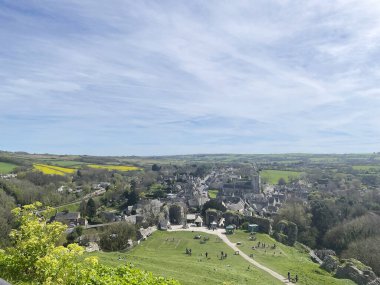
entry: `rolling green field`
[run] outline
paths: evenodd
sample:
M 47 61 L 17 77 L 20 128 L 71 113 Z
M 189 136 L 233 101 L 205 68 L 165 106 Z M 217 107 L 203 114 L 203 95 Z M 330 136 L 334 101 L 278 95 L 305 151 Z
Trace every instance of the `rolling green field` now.
M 355 170 L 362 171 L 372 171 L 372 170 L 376 171 L 380 171 L 380 165 L 355 165 L 351 167 Z
M 10 163 L 4 162 L 0 162 L 0 174 L 5 174 L 9 173 L 17 167 L 17 165 Z
M 270 184 L 277 184 L 280 178 L 284 178 L 287 184 L 291 178 L 298 178 L 302 172 L 293 171 L 275 170 L 262 170 L 260 173 L 262 180 Z
M 253 253 L 253 259 L 274 270 L 284 276 L 287 276 L 287 271 L 294 275 L 298 273 L 299 279 L 298 284 L 312 285 L 327 284 L 331 285 L 356 284 L 349 280 L 337 279 L 333 277 L 326 271 L 320 269 L 318 264 L 312 262 L 308 254 L 304 251 L 300 245 L 294 247 L 290 247 L 277 242 L 272 238 L 265 234 L 256 234 L 256 241 L 250 241 L 248 233 L 241 231 L 236 231 L 235 234 L 229 236 L 229 239 L 233 242 L 241 242 L 242 244 L 238 247 L 245 253 L 249 255 Z M 269 246 L 269 248 L 260 248 L 253 250 L 252 247 L 257 245 L 259 241 Z M 270 249 L 274 244 L 276 244 L 276 249 Z
M 183 284 L 188 285 L 213 285 L 226 283 L 235 285 L 246 284 L 266 285 L 277 284 L 284 284 L 265 272 L 257 269 L 252 266 L 248 269 L 249 263 L 241 257 L 237 255 L 233 255 L 233 251 L 215 236 L 201 233 L 202 237 L 206 236 L 210 238 L 205 244 L 201 244 L 199 240 L 194 239 L 196 233 L 188 232 L 157 232 L 130 251 L 123 253 L 117 252 L 111 253 L 99 252 L 91 254 L 99 256 L 100 262 L 106 264 L 113 266 L 131 263 L 137 267 L 165 277 L 171 277 L 178 280 Z M 222 251 L 227 253 L 227 258 L 223 260 L 218 259 L 218 255 Z M 185 248 L 192 248 L 192 256 L 185 254 Z M 205 252 L 208 252 L 208 260 L 205 256 Z
M 64 167 L 74 167 L 79 166 L 85 164 L 85 163 L 79 161 L 65 160 L 48 160 L 44 161 L 46 162 L 53 165 Z

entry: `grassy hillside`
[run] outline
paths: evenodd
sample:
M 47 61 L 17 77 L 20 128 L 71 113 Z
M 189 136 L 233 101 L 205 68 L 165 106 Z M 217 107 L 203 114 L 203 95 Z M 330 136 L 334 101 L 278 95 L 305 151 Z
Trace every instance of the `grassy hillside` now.
M 287 272 L 290 272 L 293 276 L 298 273 L 299 279 L 299 284 L 312 285 L 327 284 L 332 285 L 355 284 L 355 283 L 349 280 L 343 280 L 334 278 L 327 272 L 319 268 L 318 264 L 312 262 L 307 254 L 300 246 L 296 247 L 290 247 L 277 242 L 272 238 L 264 234 L 256 234 L 256 241 L 249 241 L 249 234 L 241 231 L 236 231 L 236 233 L 228 237 L 233 242 L 240 242 L 242 243 L 239 248 L 248 255 L 253 254 L 253 259 L 287 277 Z M 253 250 L 252 247 L 258 245 L 259 241 L 270 247 L 260 248 Z M 276 243 L 276 249 L 270 248 Z
M 227 284 L 253 284 L 260 285 L 283 284 L 268 274 L 251 266 L 248 270 L 249 263 L 239 256 L 233 255 L 233 251 L 221 241 L 218 240 L 217 237 L 201 233 L 201 235 L 209 237 L 209 241 L 202 245 L 199 240 L 194 239 L 196 233 L 186 232 L 155 232 L 152 236 L 130 251 L 126 253 L 103 253 L 105 252 L 94 253 L 99 257 L 101 262 L 110 265 L 120 265 L 124 263 L 131 263 L 138 267 L 162 276 L 175 278 L 185 285 L 206 285 L 223 284 L 223 282 L 230 282 Z M 224 260 L 220 260 L 218 256 L 222 250 L 229 256 Z M 192 257 L 185 254 L 185 248 L 192 248 Z M 207 250 L 209 259 L 206 259 L 205 254 Z

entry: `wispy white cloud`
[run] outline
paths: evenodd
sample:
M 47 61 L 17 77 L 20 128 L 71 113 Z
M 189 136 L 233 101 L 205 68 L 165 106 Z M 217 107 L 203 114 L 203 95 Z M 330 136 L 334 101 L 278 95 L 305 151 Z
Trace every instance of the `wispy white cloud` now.
M 213 152 L 281 152 L 294 151 L 325 152 L 378 151 L 376 143 L 380 138 L 378 110 L 380 106 L 378 87 L 380 81 L 379 64 L 376 60 L 380 55 L 380 6 L 376 0 L 323 2 L 319 1 L 295 2 L 291 1 L 199 1 L 189 2 L 167 1 L 114 1 L 98 2 L 84 0 L 55 2 L 41 1 L 3 1 L 0 5 L 0 41 L 7 44 L 0 45 L 0 121 L 3 137 L 0 148 L 41 152 L 112 154 L 151 154 Z

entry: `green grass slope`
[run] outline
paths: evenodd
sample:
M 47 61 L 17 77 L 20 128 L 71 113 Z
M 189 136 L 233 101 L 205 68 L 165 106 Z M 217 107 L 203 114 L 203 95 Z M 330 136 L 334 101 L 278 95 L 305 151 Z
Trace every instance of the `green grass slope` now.
M 190 285 L 224 284 L 254 284 L 259 285 L 284 284 L 265 272 L 255 268 L 251 265 L 248 270 L 249 263 L 241 257 L 237 255 L 233 255 L 233 251 L 223 242 L 218 240 L 216 236 L 200 233 L 200 235 L 209 237 L 209 239 L 205 244 L 201 244 L 199 240 L 194 239 L 196 233 L 186 232 L 161 232 L 157 231 L 150 237 L 132 250 L 125 253 L 103 253 L 105 252 L 92 253 L 100 257 L 100 262 L 113 266 L 131 263 L 139 268 L 150 271 L 161 276 L 170 277 L 179 280 L 181 284 Z M 217 256 L 222 251 L 227 253 L 227 259 L 221 261 Z M 192 248 L 192 256 L 185 255 L 185 248 Z M 209 259 L 206 259 L 205 254 L 207 250 Z
M 312 285 L 327 284 L 332 285 L 355 284 L 355 283 L 349 280 L 337 279 L 327 272 L 319 268 L 319 265 L 311 261 L 308 254 L 300 246 L 290 247 L 282 244 L 265 234 L 256 234 L 256 240 L 254 241 L 249 240 L 249 234 L 242 231 L 236 231 L 235 234 L 228 236 L 232 242 L 241 242 L 242 244 L 238 246 L 243 252 L 249 255 L 253 253 L 253 259 L 279 273 L 284 276 L 287 276 L 287 272 L 291 273 L 293 277 L 298 273 L 299 279 L 298 284 Z M 257 246 L 259 241 L 266 244 L 270 248 L 260 248 L 253 250 L 252 247 Z M 274 244 L 276 244 L 276 249 L 270 249 Z

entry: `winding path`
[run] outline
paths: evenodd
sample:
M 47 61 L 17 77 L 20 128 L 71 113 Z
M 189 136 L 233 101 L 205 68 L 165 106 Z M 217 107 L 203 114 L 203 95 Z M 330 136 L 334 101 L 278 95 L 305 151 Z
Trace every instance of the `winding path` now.
M 222 240 L 234 251 L 239 251 L 239 255 L 252 264 L 258 268 L 268 273 L 275 278 L 286 284 L 294 284 L 291 282 L 289 282 L 287 278 L 265 266 L 256 261 L 251 258 L 246 254 L 239 249 L 236 245 L 229 240 L 225 234 L 225 231 L 222 229 L 210 230 L 204 227 L 199 227 L 193 228 L 195 227 L 185 229 L 180 226 L 172 226 L 172 229 L 168 230 L 169 231 L 185 231 L 198 232 L 202 232 L 214 235 L 217 235 Z

